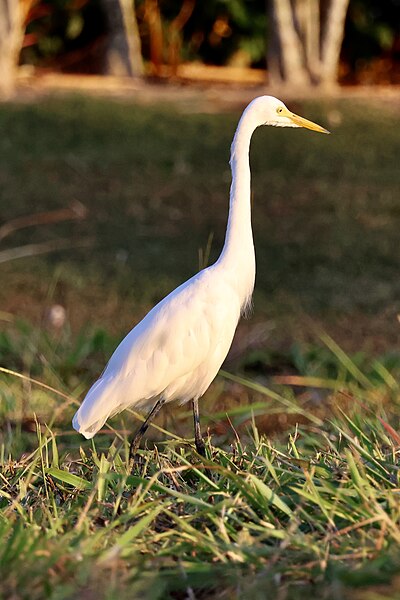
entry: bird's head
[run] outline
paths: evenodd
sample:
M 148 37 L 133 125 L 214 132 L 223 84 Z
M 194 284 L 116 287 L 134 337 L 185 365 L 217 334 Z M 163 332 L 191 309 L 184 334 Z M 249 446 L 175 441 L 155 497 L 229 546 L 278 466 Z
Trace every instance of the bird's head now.
M 317 124 L 293 113 L 288 109 L 282 101 L 272 96 L 260 96 L 252 101 L 248 108 L 255 113 L 257 119 L 258 125 L 267 125 L 281 127 L 300 127 L 309 129 L 317 132 L 329 134 L 329 131 Z

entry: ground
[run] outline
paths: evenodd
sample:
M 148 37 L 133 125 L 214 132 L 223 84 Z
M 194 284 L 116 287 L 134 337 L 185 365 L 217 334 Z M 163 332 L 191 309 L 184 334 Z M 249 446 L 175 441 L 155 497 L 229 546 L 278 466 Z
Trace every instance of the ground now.
M 226 110 L 209 114 L 202 112 L 211 106 L 199 98 L 193 113 L 185 96 L 176 106 L 135 104 L 126 99 L 117 101 L 76 96 L 67 99 L 45 97 L 17 105 L 3 105 L 0 110 L 1 146 L 2 220 L 7 222 L 18 216 L 59 209 L 80 203 L 84 218 L 26 228 L 1 241 L 4 249 L 29 243 L 50 244 L 48 254 L 10 261 L 6 253 L 1 268 L 8 283 L 0 292 L 3 311 L 38 321 L 43 317 L 43 308 L 55 301 L 65 306 L 74 331 L 89 322 L 93 327 L 104 326 L 120 337 L 162 296 L 198 269 L 200 252 L 211 241 L 211 261 L 222 247 L 227 212 L 229 188 L 229 147 L 239 113 Z M 291 101 L 291 107 L 333 130 L 330 138 L 305 131 L 263 129 L 255 133 L 252 150 L 254 232 L 258 265 L 253 317 L 242 330 L 247 332 L 261 323 L 269 333 L 266 346 L 281 350 L 310 335 L 310 320 L 327 331 L 349 351 L 384 352 L 398 344 L 399 278 L 400 254 L 396 243 L 400 217 L 397 203 L 399 143 L 396 128 L 400 113 L 390 102 L 362 99 L 334 99 Z M 57 252 L 53 244 L 65 247 Z
M 266 598 L 294 599 L 302 597 L 380 599 L 398 597 L 400 522 L 398 506 L 399 402 L 399 232 L 398 105 L 383 98 L 339 97 L 287 101 L 291 109 L 331 129 L 331 137 L 304 131 L 263 129 L 256 132 L 252 145 L 253 219 L 258 268 L 253 315 L 241 325 L 224 369 L 201 403 L 203 429 L 210 433 L 205 462 L 194 452 L 187 408 L 167 407 L 142 452 L 143 463 L 132 470 L 127 458 L 128 436 L 137 422 L 129 412 L 117 417 L 90 443 L 71 432 L 71 417 L 88 385 L 101 371 L 117 341 L 161 297 L 217 255 L 223 243 L 229 195 L 229 147 L 240 112 L 238 96 L 228 107 L 221 99 L 194 98 L 193 89 L 165 103 L 144 92 L 134 100 L 126 92 L 115 98 L 35 94 L 23 89 L 18 102 L 0 105 L 1 280 L 0 385 L 1 407 L 0 490 L 0 595 L 12 599 L 133 598 Z

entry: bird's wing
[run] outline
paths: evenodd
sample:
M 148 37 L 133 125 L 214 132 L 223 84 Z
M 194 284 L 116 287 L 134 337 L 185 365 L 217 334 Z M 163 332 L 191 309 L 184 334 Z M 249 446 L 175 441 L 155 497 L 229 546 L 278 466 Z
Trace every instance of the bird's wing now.
M 228 349 L 240 312 L 240 302 L 235 296 L 227 297 L 230 291 L 225 289 L 223 281 L 210 268 L 203 271 L 178 288 L 152 309 L 140 323 L 127 335 L 114 352 L 101 378 L 92 386 L 74 419 L 74 427 L 87 437 L 92 437 L 102 426 L 107 418 L 129 406 L 139 407 L 149 399 L 159 396 L 170 386 L 174 388 L 179 380 L 192 372 L 207 360 L 214 360 L 215 364 L 211 363 L 211 368 L 215 370 L 210 380 L 214 377 L 220 365 L 215 357 L 215 348 L 222 345 Z
M 104 375 L 132 379 L 136 388 L 135 394 L 142 399 L 153 397 L 161 393 L 169 383 L 191 371 L 201 364 L 219 341 L 219 337 L 224 335 L 229 310 L 235 313 L 236 325 L 238 317 L 238 308 L 230 309 L 233 303 L 228 301 L 225 293 L 221 293 L 221 282 L 217 281 L 210 269 L 202 272 L 177 289 L 151 311 L 124 339 L 111 358 Z

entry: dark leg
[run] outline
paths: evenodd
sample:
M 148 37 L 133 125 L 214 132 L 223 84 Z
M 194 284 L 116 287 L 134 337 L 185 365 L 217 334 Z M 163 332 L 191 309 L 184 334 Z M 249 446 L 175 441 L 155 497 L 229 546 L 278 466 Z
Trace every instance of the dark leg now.
M 142 438 L 144 434 L 147 430 L 149 425 L 152 420 L 158 413 L 164 404 L 165 400 L 162 396 L 152 408 L 147 417 L 133 438 L 130 446 L 129 457 L 130 461 L 134 461 Z
M 197 452 L 202 456 L 206 456 L 205 448 L 205 444 L 201 433 L 200 424 L 200 418 L 199 414 L 198 399 L 192 400 L 193 412 L 194 424 L 195 440 L 195 444 Z

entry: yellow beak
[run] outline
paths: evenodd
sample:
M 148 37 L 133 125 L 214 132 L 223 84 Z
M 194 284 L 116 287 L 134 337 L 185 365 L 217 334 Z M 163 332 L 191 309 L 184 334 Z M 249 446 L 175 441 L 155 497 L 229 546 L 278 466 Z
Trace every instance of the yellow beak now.
M 295 114 L 288 111 L 287 117 L 296 125 L 300 127 L 306 128 L 318 132 L 327 134 L 331 133 L 328 130 L 315 123 Z

